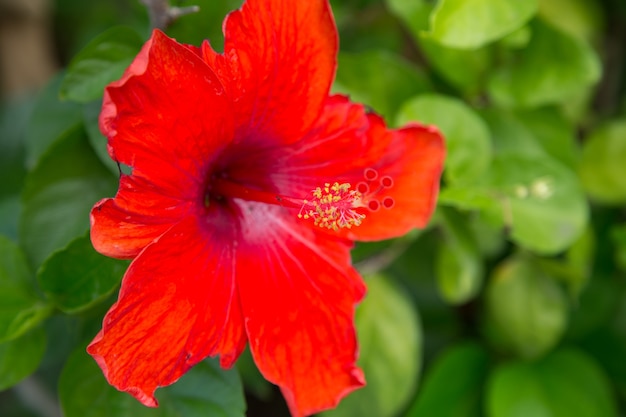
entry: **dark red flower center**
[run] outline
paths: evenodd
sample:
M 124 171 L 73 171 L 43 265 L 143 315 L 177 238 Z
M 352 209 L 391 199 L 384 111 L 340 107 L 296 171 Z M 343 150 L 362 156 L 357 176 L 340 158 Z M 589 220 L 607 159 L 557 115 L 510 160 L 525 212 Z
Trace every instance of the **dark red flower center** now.
M 312 220 L 316 226 L 336 230 L 360 225 L 365 218 L 367 211 L 374 212 L 381 208 L 391 209 L 395 203 L 392 197 L 386 196 L 380 200 L 376 197 L 381 191 L 393 187 L 394 183 L 393 179 L 388 176 L 379 177 L 378 172 L 372 168 L 366 168 L 363 174 L 364 181 L 359 182 L 354 190 L 349 182 L 342 182 L 326 183 L 312 190 L 309 195 L 297 197 L 282 195 L 247 186 L 223 176 L 213 176 L 205 198 L 205 205 L 209 206 L 212 201 L 224 201 L 233 198 L 280 206 L 299 210 L 297 217 L 306 220 Z

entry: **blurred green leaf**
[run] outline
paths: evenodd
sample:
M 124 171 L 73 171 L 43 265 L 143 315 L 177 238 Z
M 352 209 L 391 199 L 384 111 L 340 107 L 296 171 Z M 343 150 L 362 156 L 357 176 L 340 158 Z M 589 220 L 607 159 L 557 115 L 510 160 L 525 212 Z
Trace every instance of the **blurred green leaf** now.
M 496 268 L 491 276 L 485 292 L 485 301 L 484 322 L 486 335 L 498 348 L 510 351 L 524 358 L 537 357 L 547 352 L 559 341 L 567 325 L 568 306 L 562 290 L 552 278 L 548 276 L 529 257 L 515 257 L 505 261 Z
M 588 207 L 575 175 L 549 158 L 534 158 L 509 154 L 495 159 L 486 185 L 497 193 L 502 206 L 504 221 L 512 227 L 511 234 L 512 239 L 522 246 L 531 249 L 537 253 L 550 254 L 561 252 L 572 244 L 581 234 L 586 226 L 588 215 Z
M 59 139 L 42 158 L 36 169 L 28 175 L 22 197 L 24 208 L 20 222 L 20 240 L 31 262 L 36 266 L 40 266 L 48 256 L 85 232 L 89 225 L 89 212 L 94 203 L 100 199 L 114 194 L 116 187 L 116 180 L 99 161 L 90 147 L 82 130 L 77 130 Z
M 499 40 L 498 44 L 503 46 L 508 49 L 520 49 L 526 47 L 532 36 L 530 28 L 526 25 L 525 25 L 505 36 Z
M 517 112 L 516 116 L 528 131 L 533 134 L 537 141 L 550 156 L 562 163 L 569 168 L 573 169 L 577 166 L 580 156 L 580 152 L 577 146 L 577 139 L 574 127 L 555 107 L 546 107 L 544 108 Z
M 539 0 L 539 15 L 552 25 L 569 34 L 590 41 L 595 40 L 599 34 L 599 31 L 603 28 L 604 20 L 602 3 L 598 1 L 580 0 Z
M 626 120 L 620 119 L 611 122 L 593 131 L 585 141 L 579 170 L 582 183 L 591 197 L 599 202 L 609 204 L 618 204 L 626 202 L 626 177 L 623 172 L 626 165 Z
M 440 0 L 431 17 L 431 28 L 428 35 L 441 44 L 452 47 L 472 49 L 480 47 L 494 40 L 501 38 L 519 28 L 533 16 L 537 8 L 537 0 Z
M 489 129 L 480 117 L 468 106 L 458 99 L 434 94 L 425 94 L 416 97 L 404 103 L 398 115 L 397 125 L 402 125 L 410 121 L 418 121 L 422 123 L 435 125 L 441 130 L 445 137 L 447 154 L 445 164 L 445 177 L 451 183 L 470 183 L 482 175 L 487 169 L 490 163 L 492 151 Z
M 36 370 L 42 360 L 46 347 L 46 334 L 42 328 L 37 328 L 32 331 L 23 335 L 16 339 L 6 342 L 0 344 L 0 391 L 4 390 L 16 384 Z
M 624 271 L 626 271 L 626 224 L 615 225 L 611 232 L 611 236 L 614 243 L 616 247 L 615 254 L 615 259 L 618 266 Z
M 59 91 L 60 98 L 85 103 L 102 97 L 105 85 L 120 78 L 124 71 L 128 67 L 139 51 L 143 43 L 141 36 L 133 29 L 120 26 L 107 30 L 94 39 L 80 52 L 73 58 L 69 65 Z
M 265 379 L 258 369 L 250 352 L 249 348 L 246 348 L 239 357 L 236 362 L 236 367 L 243 384 L 246 391 L 251 393 L 259 399 L 267 400 L 272 397 L 273 392 L 271 383 Z
M 463 92 L 469 95 L 476 95 L 481 93 L 487 80 L 487 75 L 492 70 L 494 63 L 494 56 L 492 48 L 485 47 L 474 50 L 468 50 L 448 47 L 441 45 L 429 38 L 420 38 L 419 45 L 421 50 L 427 58 L 428 62 L 439 75 L 454 86 L 458 88 Z
M 41 288 L 45 294 L 58 308 L 69 314 L 79 312 L 104 299 L 115 289 L 120 282 L 125 270 L 128 266 L 127 262 L 108 258 L 98 253 L 93 249 L 89 236 L 83 236 L 74 240 L 65 248 L 55 253 L 46 260 L 38 272 L 37 277 Z
M 524 416 L 543 417 L 610 417 L 617 416 L 616 407 L 609 383 L 602 369 L 586 354 L 572 349 L 558 351 L 537 362 L 515 362 L 503 365 L 492 374 L 488 388 L 487 401 L 487 417 L 520 417 Z
M 386 4 L 391 13 L 393 14 L 404 23 L 413 35 L 416 40 L 420 38 L 422 32 L 428 29 L 429 25 L 429 17 L 435 6 L 429 0 L 385 0 Z
M 171 386 L 163 388 L 157 392 L 160 407 L 154 408 L 145 407 L 128 393 L 118 391 L 108 384 L 96 362 L 86 352 L 83 346 L 72 354 L 66 363 L 59 380 L 59 396 L 64 417 L 204 417 L 208 416 L 231 417 L 245 417 L 245 404 L 242 387 L 236 370 L 225 371 L 220 368 L 218 360 L 212 359 L 201 362 L 188 371 L 181 379 Z
M 0 199 L 6 196 L 16 195 L 21 189 L 26 174 L 24 140 L 24 136 L 33 110 L 34 103 L 32 99 L 23 99 L 19 100 L 7 100 L 0 105 L 0 179 Z
M 601 73 L 601 66 L 598 56 L 588 43 L 562 32 L 537 19 L 531 26 L 532 37 L 527 47 L 513 54 L 510 60 L 493 74 L 489 87 L 489 92 L 495 100 L 503 105 L 525 107 L 534 107 L 554 103 L 563 103 L 590 87 L 599 80 Z
M 21 208 L 20 198 L 19 195 L 0 198 L 0 234 L 16 241 L 18 240 L 18 224 Z
M 365 103 L 389 120 L 393 120 L 402 102 L 417 94 L 431 90 L 430 82 L 421 70 L 402 58 L 384 51 L 369 51 L 358 53 L 340 53 L 336 79 L 333 89 L 336 93 L 348 94 L 353 101 Z
M 489 363 L 489 358 L 484 349 L 474 344 L 464 344 L 451 348 L 438 357 L 427 374 L 420 392 L 405 417 L 422 417 L 426 416 L 449 417 L 480 417 L 482 405 L 482 387 L 486 381 Z
M 38 324 L 50 314 L 52 308 L 37 296 L 34 289 L 32 275 L 23 253 L 19 247 L 5 237 L 0 235 L 0 343 L 15 340 Z
M 352 393 L 341 401 L 337 408 L 324 412 L 320 416 L 333 417 L 358 417 L 369 415 L 380 417 L 393 416 L 404 407 L 414 391 L 421 364 L 421 327 L 417 312 L 409 300 L 385 278 L 380 276 L 374 276 L 367 280 L 368 288 L 368 295 L 357 310 L 356 324 L 360 345 L 360 358 L 358 363 L 363 369 L 367 377 L 367 386 Z
M 460 208 L 481 210 L 488 218 L 497 219 L 509 227 L 511 238 L 521 246 L 543 254 L 555 254 L 567 249 L 582 233 L 588 221 L 589 208 L 577 177 L 572 171 L 551 157 L 544 149 L 530 130 L 512 115 L 501 111 L 483 112 L 483 116 L 490 126 L 494 141 L 496 153 L 489 170 L 471 186 L 461 187 L 454 184 L 442 191 L 440 201 Z
M 474 187 L 448 187 L 442 192 L 440 202 L 462 208 L 484 210 L 486 215 L 493 217 L 499 216 L 505 224 L 510 227 L 511 238 L 521 246 L 542 254 L 556 254 L 568 248 L 581 234 L 586 226 L 588 215 L 588 207 L 575 175 L 550 157 L 508 153 L 495 156 L 491 169 Z
M 114 175 L 119 176 L 120 169 L 115 161 L 109 156 L 107 145 L 107 138 L 100 132 L 99 123 L 99 117 L 102 105 L 101 99 L 90 103 L 85 104 L 83 110 L 83 120 L 88 139 L 93 149 L 100 160 Z
M 477 244 L 465 219 L 450 208 L 441 207 L 437 214 L 444 237 L 444 242 L 440 247 L 436 262 L 438 287 L 444 299 L 451 304 L 461 304 L 467 302 L 477 295 L 483 282 L 484 268 Z
M 28 168 L 33 168 L 51 145 L 61 136 L 66 136 L 80 129 L 82 118 L 82 106 L 77 103 L 59 101 L 59 91 L 64 74 L 59 72 L 39 94 L 25 133 L 26 164 Z
M 209 40 L 212 47 L 219 51 L 223 50 L 223 44 L 222 23 L 228 13 L 242 6 L 243 0 L 194 0 L 186 3 L 185 6 L 190 5 L 197 5 L 199 8 L 199 12 L 186 15 L 175 21 L 167 30 L 167 34 L 175 39 L 179 42 L 199 46 L 205 40 Z

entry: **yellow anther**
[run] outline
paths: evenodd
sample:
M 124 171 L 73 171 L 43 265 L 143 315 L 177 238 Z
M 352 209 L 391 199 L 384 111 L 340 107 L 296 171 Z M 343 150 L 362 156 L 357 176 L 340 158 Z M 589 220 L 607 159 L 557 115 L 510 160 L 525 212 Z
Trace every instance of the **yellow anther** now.
M 323 189 L 318 187 L 312 191 L 313 199 L 304 201 L 298 217 L 306 219 L 312 218 L 316 226 L 334 230 L 338 230 L 341 228 L 349 228 L 360 225 L 366 215 L 359 213 L 354 209 L 364 206 L 362 202 L 362 195 L 358 191 L 350 190 L 351 187 L 349 183 L 340 183 L 336 182 L 331 185 L 330 183 L 325 183 Z

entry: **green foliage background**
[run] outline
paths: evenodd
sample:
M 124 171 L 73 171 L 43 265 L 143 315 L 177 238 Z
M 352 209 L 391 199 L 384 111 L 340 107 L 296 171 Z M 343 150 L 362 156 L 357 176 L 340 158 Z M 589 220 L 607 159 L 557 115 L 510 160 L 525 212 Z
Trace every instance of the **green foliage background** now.
M 396 240 L 357 246 L 353 260 L 368 281 L 369 294 L 356 313 L 363 366 L 369 385 L 346 398 L 328 417 L 614 417 L 626 413 L 626 29 L 626 3 L 618 0 L 336 0 L 332 4 L 340 33 L 341 49 L 335 89 L 369 105 L 395 127 L 414 120 L 439 126 L 446 136 L 448 155 L 438 208 L 430 227 Z M 65 68 L 36 96 L 4 97 L 0 111 L 0 391 L 0 416 L 58 416 L 57 403 L 65 417 L 230 416 L 284 416 L 287 412 L 279 393 L 261 378 L 247 352 L 232 371 L 222 371 L 212 359 L 201 364 L 172 386 L 159 391 L 160 409 L 148 409 L 109 386 L 83 347 L 98 331 L 104 313 L 114 300 L 126 263 L 102 257 L 92 249 L 87 235 L 89 209 L 98 199 L 115 194 L 118 168 L 109 159 L 96 123 L 103 86 L 120 76 L 149 34 L 148 16 L 139 2 L 100 0 L 54 0 L 54 42 Z M 219 48 L 222 18 L 241 0 L 197 0 L 202 12 L 179 19 L 167 32 L 182 42 L 198 44 L 206 37 Z

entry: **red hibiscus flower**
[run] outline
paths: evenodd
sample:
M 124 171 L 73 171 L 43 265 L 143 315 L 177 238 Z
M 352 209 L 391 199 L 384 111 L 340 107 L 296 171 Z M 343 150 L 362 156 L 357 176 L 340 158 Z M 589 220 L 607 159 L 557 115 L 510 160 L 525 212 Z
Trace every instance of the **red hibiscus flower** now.
M 231 367 L 248 342 L 254 359 L 263 376 L 280 387 L 294 416 L 306 415 L 335 406 L 342 396 L 364 384 L 363 374 L 356 365 L 357 351 L 353 309 L 365 294 L 365 285 L 349 259 L 353 242 L 391 238 L 426 224 L 434 208 L 444 153 L 442 139 L 436 128 L 413 125 L 389 131 L 380 118 L 342 96 L 328 96 L 336 67 L 337 35 L 328 0 L 248 0 L 241 9 L 230 14 L 225 23 L 225 53 L 217 54 L 207 42 L 200 48 L 179 44 L 156 30 L 120 80 L 107 86 L 100 121 L 113 159 L 132 168 L 131 175 L 121 175 L 117 197 L 97 202 L 91 213 L 91 238 L 96 250 L 108 256 L 133 260 L 122 281 L 119 298 L 104 318 L 103 327 L 88 348 L 112 386 L 130 393 L 147 406 L 155 406 L 154 389 L 171 384 L 203 358 L 219 355 L 222 367 Z

